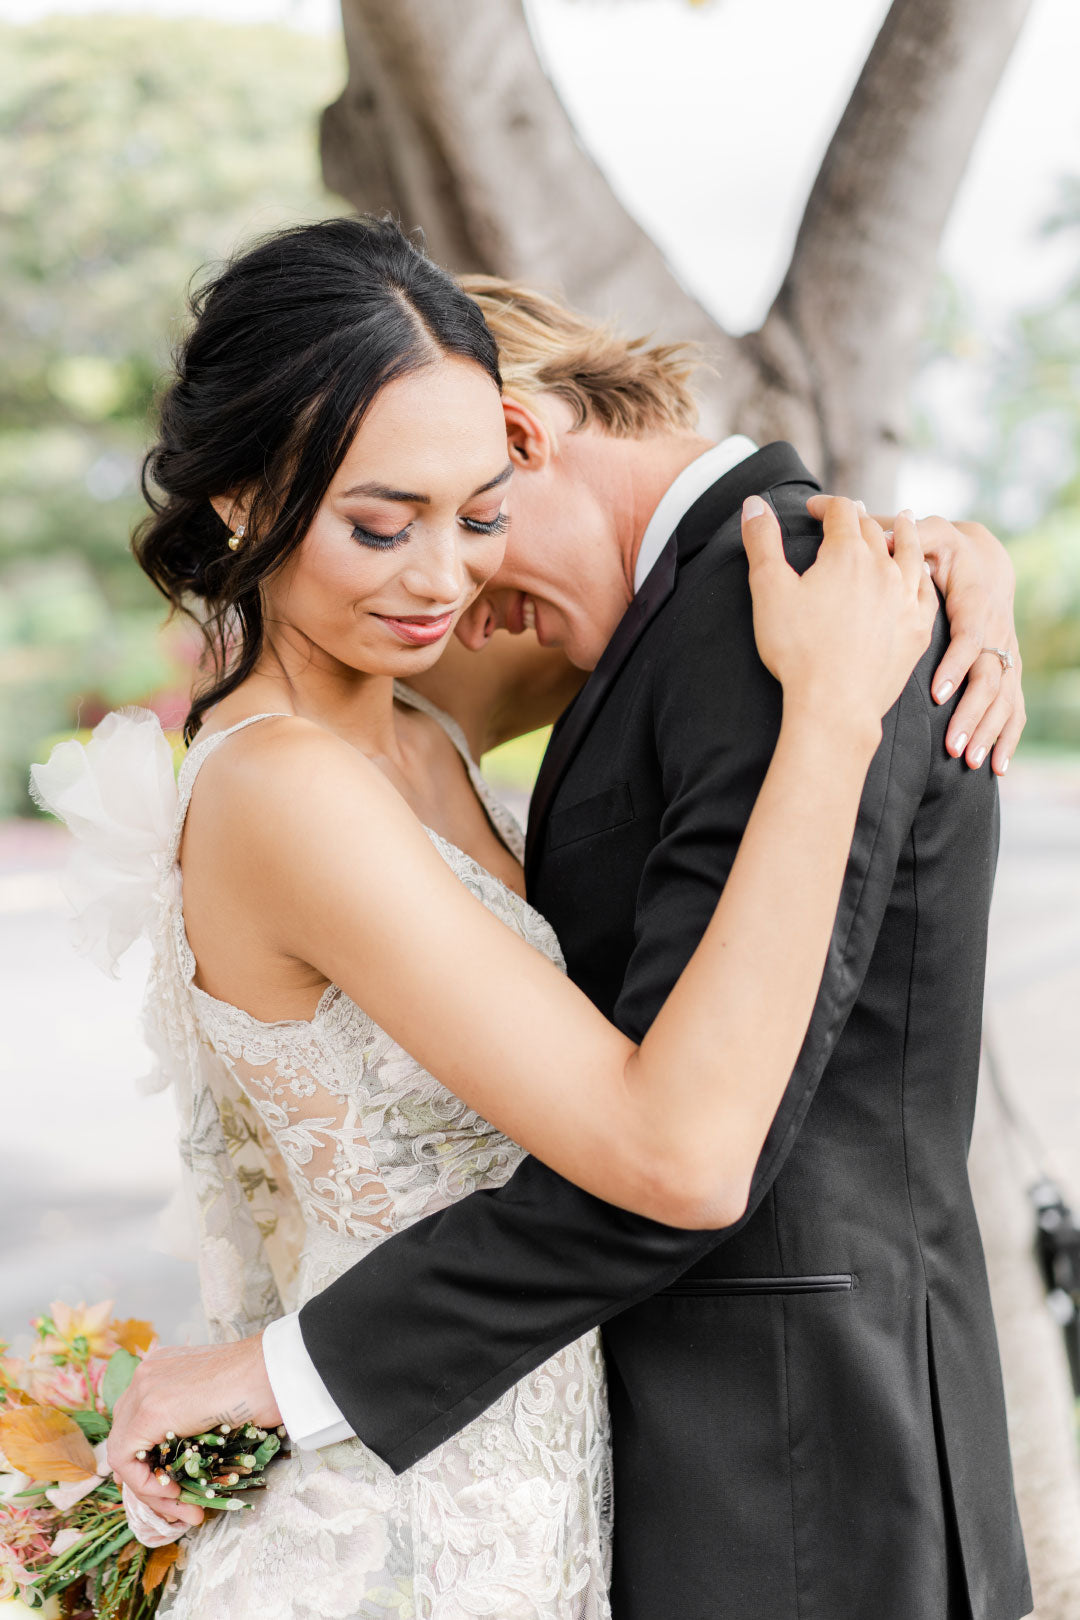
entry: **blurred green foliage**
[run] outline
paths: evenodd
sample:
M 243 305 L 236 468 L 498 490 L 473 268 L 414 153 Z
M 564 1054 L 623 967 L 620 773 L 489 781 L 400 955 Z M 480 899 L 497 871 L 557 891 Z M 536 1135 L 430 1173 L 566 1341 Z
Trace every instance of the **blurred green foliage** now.
M 1075 249 L 1075 268 L 1061 294 L 1019 318 L 997 366 L 991 398 L 993 434 L 980 468 L 980 501 L 985 511 L 998 516 L 1005 531 L 1024 529 L 1011 545 L 1017 572 L 1017 606 L 1030 716 L 1028 739 L 1080 747 L 1080 180 L 1072 178 L 1063 185 L 1060 206 L 1046 226 L 1046 233 L 1066 237 Z
M 26 768 L 43 738 L 127 702 L 151 702 L 173 723 L 184 708 L 194 650 L 190 633 L 162 629 L 163 603 L 129 557 L 129 535 L 143 508 L 138 492 L 139 462 L 150 434 L 152 398 L 184 319 L 186 289 L 193 275 L 251 237 L 285 223 L 343 211 L 320 183 L 317 147 L 318 112 L 337 92 L 344 72 L 340 41 L 273 27 L 230 27 L 205 20 L 93 15 L 0 26 L 0 626 L 0 813 L 27 810 Z
M 935 444 L 945 459 L 967 471 L 973 488 L 975 513 L 1009 543 L 1017 574 L 1017 621 L 1024 660 L 1029 719 L 1025 742 L 1080 748 L 1080 178 L 1062 183 L 1060 204 L 1043 229 L 1068 243 L 1074 268 L 1057 294 L 1016 314 L 1002 339 L 989 345 L 954 286 L 942 284 L 930 336 L 930 366 L 943 361 L 965 383 L 959 399 L 948 395 L 924 416 L 920 431 L 924 449 Z
M 485 755 L 481 763 L 485 774 L 497 788 L 502 786 L 521 792 L 531 791 L 552 730 L 549 726 L 502 744 Z

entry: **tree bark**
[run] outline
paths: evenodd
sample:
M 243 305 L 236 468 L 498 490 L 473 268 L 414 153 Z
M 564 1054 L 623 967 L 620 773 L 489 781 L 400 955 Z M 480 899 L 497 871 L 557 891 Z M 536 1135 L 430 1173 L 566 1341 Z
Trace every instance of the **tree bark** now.
M 710 364 L 700 375 L 704 426 L 716 434 L 740 429 L 758 439 L 789 437 L 832 487 L 856 490 L 874 505 L 888 506 L 904 433 L 904 410 L 941 231 L 982 118 L 1031 0 L 894 0 L 812 189 L 788 274 L 761 332 L 734 339 L 686 292 L 654 243 L 626 211 L 586 152 L 536 55 L 520 0 L 342 0 L 350 78 L 341 96 L 323 115 L 322 147 L 325 182 L 360 208 L 393 211 L 407 227 L 421 226 L 433 257 L 456 271 L 481 270 L 560 286 L 572 303 L 635 330 L 699 341 Z
M 788 271 L 761 335 L 765 340 L 783 331 L 805 360 L 811 395 L 819 415 L 826 481 L 837 489 L 858 489 L 872 503 L 888 503 L 905 435 L 905 405 L 936 268 L 937 246 L 977 134 L 1032 0 L 894 0 L 827 152 L 808 201 Z
M 325 183 L 362 209 L 391 210 L 407 228 L 420 226 L 432 257 L 457 272 L 478 270 L 560 288 L 574 305 L 601 317 L 617 317 L 625 329 L 702 342 L 722 383 L 705 374 L 710 426 L 719 433 L 733 423 L 732 400 L 754 391 L 756 363 L 682 287 L 652 240 L 622 206 L 585 150 L 536 56 L 521 0 L 342 0 L 350 78 L 340 97 L 325 113 L 321 131 Z

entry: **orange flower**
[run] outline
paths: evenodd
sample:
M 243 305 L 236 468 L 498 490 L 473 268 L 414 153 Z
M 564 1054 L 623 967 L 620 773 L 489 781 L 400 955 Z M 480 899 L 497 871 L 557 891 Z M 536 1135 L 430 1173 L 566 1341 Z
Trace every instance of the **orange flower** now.
M 88 1307 L 84 1303 L 71 1307 L 61 1302 L 53 1302 L 48 1313 L 56 1332 L 42 1335 L 41 1350 L 49 1354 L 66 1354 L 77 1348 L 79 1353 L 108 1358 L 118 1346 L 111 1319 L 112 1300 Z
M 149 1350 L 155 1339 L 155 1331 L 151 1323 L 138 1319 L 131 1318 L 113 1321 L 110 1325 L 119 1347 L 128 1350 L 131 1354 L 140 1355 Z

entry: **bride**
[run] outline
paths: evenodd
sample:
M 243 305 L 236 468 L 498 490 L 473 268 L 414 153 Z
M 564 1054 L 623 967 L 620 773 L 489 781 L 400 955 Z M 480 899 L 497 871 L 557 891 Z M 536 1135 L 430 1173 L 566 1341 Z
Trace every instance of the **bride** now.
M 338 220 L 277 234 L 235 260 L 200 294 L 148 462 L 151 514 L 135 543 L 139 562 L 176 607 L 199 603 L 212 665 L 185 727 L 190 748 L 174 789 L 167 745 L 152 715 L 111 715 L 85 750 L 68 742 L 35 775 L 38 796 L 84 839 L 85 943 L 106 964 L 143 928 L 154 942 L 149 1031 L 180 1105 L 183 1156 L 199 1218 L 203 1299 L 215 1339 L 241 1339 L 317 1292 L 395 1230 L 509 1176 L 529 1152 L 602 1199 L 669 1224 L 711 1229 L 739 1218 L 758 1154 L 804 1038 L 822 971 L 865 774 L 888 711 L 927 645 L 937 605 L 913 524 L 898 520 L 894 559 L 878 526 L 845 501 L 830 502 L 819 560 L 800 578 L 785 564 L 777 525 L 759 499 L 743 511 L 759 652 L 785 694 L 782 734 L 732 872 L 699 947 L 640 1047 L 628 1040 L 563 976 L 558 941 L 524 897 L 521 831 L 485 786 L 454 719 L 403 684 L 430 667 L 500 561 L 512 500 L 495 343 L 475 302 L 388 223 Z M 220 1515 L 189 1540 L 183 1569 L 160 1612 L 174 1620 L 390 1616 L 606 1617 L 611 1520 L 604 1370 L 595 1332 L 551 1358 L 457 1436 L 399 1477 L 355 1439 L 276 1463 L 254 1514 Z M 201 1514 L 173 1501 L 164 1510 L 178 1524 Z M 168 1381 L 169 1352 L 148 1361 Z M 219 1418 L 200 1408 L 188 1433 Z

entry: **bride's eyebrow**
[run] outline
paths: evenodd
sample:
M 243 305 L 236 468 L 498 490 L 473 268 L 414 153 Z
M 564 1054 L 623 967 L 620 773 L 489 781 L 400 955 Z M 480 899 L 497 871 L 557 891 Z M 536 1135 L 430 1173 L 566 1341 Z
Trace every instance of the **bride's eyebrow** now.
M 353 486 L 342 492 L 343 498 L 354 496 L 362 496 L 400 503 L 431 505 L 431 497 L 420 493 L 397 490 L 373 481 Z M 474 490 L 467 499 L 472 499 L 502 484 L 512 475 L 513 467 L 508 461 L 504 468 L 494 477 Z

